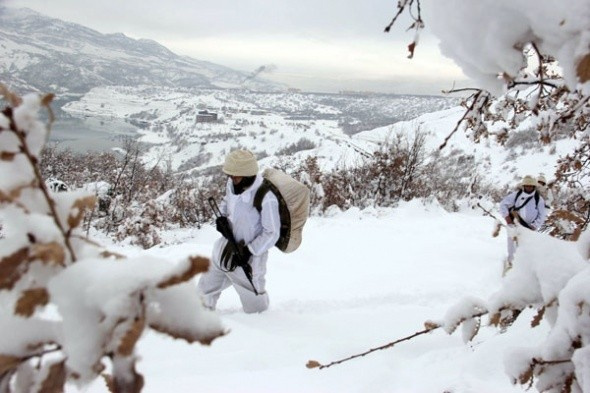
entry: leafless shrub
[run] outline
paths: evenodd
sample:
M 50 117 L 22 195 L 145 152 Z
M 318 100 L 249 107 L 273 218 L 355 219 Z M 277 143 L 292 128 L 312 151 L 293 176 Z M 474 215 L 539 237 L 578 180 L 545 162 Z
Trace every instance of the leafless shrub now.
M 361 163 L 353 168 L 341 168 L 324 175 L 321 181 L 323 190 L 322 211 L 332 205 L 345 209 L 351 206 L 363 207 L 372 206 L 393 206 L 400 200 L 407 200 L 428 196 L 428 179 L 425 178 L 426 156 L 424 148 L 425 136 L 422 132 L 418 131 L 412 136 L 397 134 L 392 140 Z
M 161 242 L 158 232 L 173 225 L 200 227 L 211 218 L 204 202 L 206 198 L 205 194 L 215 194 L 219 178 L 213 177 L 210 183 L 202 181 L 199 185 L 173 173 L 170 164 L 162 168 L 159 163 L 148 167 L 141 160 L 141 147 L 134 141 L 128 140 L 124 146 L 122 155 L 111 152 L 90 152 L 79 154 L 53 146 L 48 146 L 43 149 L 41 156 L 42 172 L 44 176 L 58 178 L 72 188 L 86 187 L 95 192 L 98 200 L 98 206 L 89 213 L 92 217 L 87 217 L 85 225 L 94 227 L 120 240 L 130 238 L 131 242 L 148 248 Z M 170 192 L 169 206 L 165 207 L 157 200 L 166 192 Z
M 306 138 L 302 138 L 298 141 L 284 148 L 277 151 L 276 155 L 280 156 L 283 155 L 292 155 L 300 151 L 306 150 L 310 150 L 316 148 L 316 144 L 310 140 Z

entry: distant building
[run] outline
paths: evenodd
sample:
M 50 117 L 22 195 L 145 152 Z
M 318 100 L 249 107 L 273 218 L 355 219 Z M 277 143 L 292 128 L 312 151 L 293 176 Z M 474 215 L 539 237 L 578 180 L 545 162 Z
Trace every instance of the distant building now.
M 255 115 L 260 116 L 267 115 L 268 113 L 267 111 L 261 110 L 251 110 L 250 113 L 251 115 Z
M 208 112 L 207 110 L 202 110 L 197 113 L 196 122 L 199 123 L 204 123 L 208 122 L 209 123 L 218 121 L 218 117 L 217 113 Z

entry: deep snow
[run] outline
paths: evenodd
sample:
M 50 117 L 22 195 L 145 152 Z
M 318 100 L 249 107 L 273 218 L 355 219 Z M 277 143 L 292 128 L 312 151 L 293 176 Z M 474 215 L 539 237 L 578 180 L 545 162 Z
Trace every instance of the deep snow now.
M 432 392 L 522 392 L 522 388 L 513 385 L 504 371 L 504 357 L 514 346 L 533 345 L 546 336 L 548 329 L 546 322 L 532 330 L 528 327 L 535 310 L 524 311 L 513 327 L 503 334 L 483 321 L 484 326 L 472 344 L 464 344 L 459 331 L 450 336 L 440 329 L 388 349 L 323 370 L 305 368 L 307 361 L 313 359 L 325 364 L 379 346 L 422 330 L 424 321 L 441 319 L 449 308 L 466 296 L 475 296 L 486 299 L 502 286 L 502 261 L 505 255 L 505 231 L 496 238 L 492 237 L 494 221 L 476 211 L 449 213 L 435 205 L 412 201 L 393 209 L 354 209 L 311 218 L 305 228 L 303 245 L 295 253 L 288 255 L 273 249 L 269 258 L 267 284 L 272 306 L 266 313 L 251 315 L 243 314 L 237 295 L 231 288 L 224 292 L 218 304 L 218 313 L 229 334 L 214 341 L 211 346 L 190 345 L 149 331 L 137 346 L 141 358 L 137 368 L 146 378 L 145 392 Z M 189 254 L 208 255 L 217 236 L 214 226 L 197 230 L 171 231 L 166 234 L 166 241 L 176 244 L 144 251 L 128 247 L 115 249 L 128 255 L 150 255 L 177 260 Z M 89 392 L 106 392 L 103 382 L 98 380 L 90 387 Z

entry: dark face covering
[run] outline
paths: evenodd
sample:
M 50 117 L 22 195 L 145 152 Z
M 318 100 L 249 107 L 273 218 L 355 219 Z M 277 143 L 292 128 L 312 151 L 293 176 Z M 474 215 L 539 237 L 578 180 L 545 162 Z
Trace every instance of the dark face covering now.
M 240 194 L 253 184 L 256 178 L 256 176 L 252 176 L 248 177 L 243 177 L 241 181 L 237 184 L 233 184 L 233 189 L 235 194 L 238 195 Z

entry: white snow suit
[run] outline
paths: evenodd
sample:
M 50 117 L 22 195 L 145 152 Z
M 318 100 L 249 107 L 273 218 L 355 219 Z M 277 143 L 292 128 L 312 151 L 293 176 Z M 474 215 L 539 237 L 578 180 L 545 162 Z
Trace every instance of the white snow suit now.
M 539 185 L 540 186 L 537 186 L 538 190 L 543 198 L 545 202 L 545 206 L 548 210 L 549 209 L 553 206 L 554 199 L 554 195 L 553 191 L 550 187 L 546 185 L 546 186 Z
M 280 225 L 279 206 L 277 198 L 272 192 L 267 192 L 262 201 L 262 208 L 260 214 L 253 205 L 254 197 L 263 180 L 262 176 L 258 174 L 253 184 L 239 195 L 234 194 L 232 179 L 228 179 L 226 187 L 226 194 L 220 205 L 220 209 L 223 215 L 228 217 L 235 238 L 237 242 L 244 240 L 252 255 L 250 262 L 252 269 L 252 280 L 258 294 L 255 293 L 242 268 L 239 267 L 229 273 L 220 268 L 222 252 L 228 241 L 223 236 L 215 242 L 212 256 L 211 265 L 206 273 L 201 276 L 198 284 L 198 288 L 202 295 L 205 306 L 214 309 L 222 291 L 232 285 L 239 295 L 243 308 L 246 313 L 264 312 L 268 307 L 269 301 L 268 295 L 265 290 L 265 278 L 268 250 L 274 246 L 280 235 Z
M 546 218 L 546 213 L 545 202 L 540 194 L 539 196 L 539 200 L 537 204 L 533 193 L 526 193 L 523 191 L 515 191 L 506 196 L 500 203 L 500 212 L 503 217 L 508 217 L 510 208 L 516 208 L 520 217 L 534 230 L 538 230 L 543 224 Z M 509 232 L 507 241 L 508 251 L 508 261 L 512 262 L 515 249 L 515 245 L 512 237 Z

